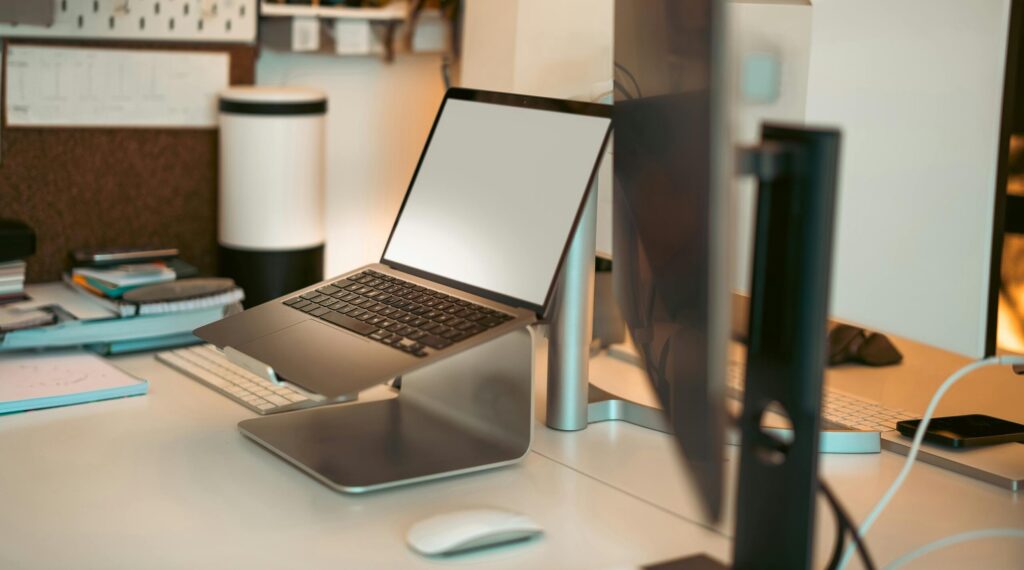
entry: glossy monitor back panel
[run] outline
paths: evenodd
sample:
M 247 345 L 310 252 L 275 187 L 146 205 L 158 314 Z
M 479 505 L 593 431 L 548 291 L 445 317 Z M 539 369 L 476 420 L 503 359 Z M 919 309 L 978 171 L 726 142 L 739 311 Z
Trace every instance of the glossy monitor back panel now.
M 728 101 L 723 82 L 723 5 L 716 0 L 617 0 L 615 11 L 615 105 L 613 231 L 617 298 L 648 375 L 659 396 L 711 519 L 720 516 L 722 490 L 725 363 L 728 339 L 727 222 L 731 147 L 724 122 L 724 108 Z

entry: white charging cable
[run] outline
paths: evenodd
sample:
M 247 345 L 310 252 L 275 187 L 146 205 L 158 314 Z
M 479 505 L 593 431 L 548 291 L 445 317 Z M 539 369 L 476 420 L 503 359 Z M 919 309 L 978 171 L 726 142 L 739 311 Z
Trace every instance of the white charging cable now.
M 863 539 L 904 482 L 913 466 L 929 424 L 939 402 L 948 390 L 961 379 L 978 369 L 994 365 L 1024 365 L 1024 357 L 1012 356 L 995 356 L 976 361 L 962 368 L 949 377 L 938 389 L 933 396 L 918 426 L 911 446 L 901 470 L 889 488 L 857 530 L 858 535 Z M 945 544 L 939 545 L 932 549 L 940 548 L 956 542 L 989 536 L 985 532 L 1005 531 L 1010 529 L 990 529 L 986 531 L 973 531 L 976 536 L 969 537 Z M 845 569 L 855 551 L 855 545 L 851 544 L 847 548 L 838 567 L 841 570 Z M 947 538 L 964 537 L 971 532 Z M 940 543 L 941 540 L 923 548 Z M 913 557 L 927 553 L 921 552 Z
M 1024 528 L 994 528 L 970 531 L 942 538 L 905 554 L 887 565 L 885 570 L 895 570 L 915 559 L 937 550 L 963 542 L 988 538 L 1013 538 L 1024 539 Z

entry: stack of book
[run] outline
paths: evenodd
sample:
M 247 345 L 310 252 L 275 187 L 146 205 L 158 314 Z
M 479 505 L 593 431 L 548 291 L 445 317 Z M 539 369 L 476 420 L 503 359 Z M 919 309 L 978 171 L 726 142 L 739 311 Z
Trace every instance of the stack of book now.
M 121 298 L 126 292 L 139 287 L 172 281 L 177 278 L 177 274 L 164 263 L 139 263 L 105 267 L 77 267 L 72 270 L 72 279 L 73 283 L 101 297 L 113 299 Z
M 12 261 L 0 262 L 0 305 L 24 299 L 24 290 L 26 262 L 22 260 L 16 260 Z
M 109 354 L 174 347 L 200 342 L 191 332 L 240 309 L 244 294 L 230 279 L 178 278 L 183 274 L 194 269 L 186 263 L 167 260 L 114 266 L 78 267 L 64 275 L 64 282 L 30 285 L 25 288 L 27 298 L 2 307 L 0 311 L 0 352 L 16 350 L 81 346 L 102 354 Z

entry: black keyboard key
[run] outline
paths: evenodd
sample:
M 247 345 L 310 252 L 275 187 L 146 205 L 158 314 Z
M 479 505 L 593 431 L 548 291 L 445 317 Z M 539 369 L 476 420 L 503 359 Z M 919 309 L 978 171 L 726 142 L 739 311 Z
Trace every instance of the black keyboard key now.
M 330 310 L 324 307 L 320 307 L 308 313 L 310 314 L 310 315 L 315 317 L 319 317 L 329 312 L 330 312 Z
M 316 289 L 321 293 L 327 295 L 332 295 L 340 290 L 332 285 L 327 285 Z
M 400 323 L 396 323 L 385 328 L 391 332 L 395 332 L 405 328 L 406 325 L 404 325 Z
M 301 295 L 301 298 L 306 299 L 312 299 L 320 295 L 320 293 L 316 291 L 311 291 Z
M 461 330 L 469 336 L 478 334 L 486 329 L 480 327 L 474 323 L 470 328 Z
M 460 331 L 452 330 L 440 335 L 444 338 L 451 340 L 454 342 L 463 338 L 465 338 L 465 334 Z M 453 338 L 457 336 L 461 338 L 455 338 Z
M 384 309 L 380 311 L 380 314 L 384 316 L 390 316 L 397 312 L 398 312 L 398 310 L 390 307 Z
M 458 327 L 468 322 L 466 320 L 459 318 L 452 318 L 443 324 L 447 326 L 452 327 Z
M 419 343 L 438 350 L 451 346 L 452 342 L 446 339 L 433 335 L 427 335 L 419 340 Z
M 382 326 L 382 322 L 386 320 L 385 318 L 379 316 L 375 316 L 365 321 L 365 322 L 378 326 Z
M 300 297 L 295 297 L 284 301 L 284 305 L 292 306 L 304 300 Z
M 499 324 L 502 322 L 500 319 L 490 316 L 476 322 L 480 325 L 484 327 L 490 328 Z
M 381 329 L 378 329 L 369 334 L 369 338 L 376 340 L 383 340 L 387 336 L 389 336 L 388 332 Z
M 470 315 L 474 314 L 474 312 L 468 309 L 464 309 L 454 314 L 456 317 L 465 318 L 469 316 Z
M 346 305 L 344 302 L 335 300 L 333 302 L 329 303 L 326 302 L 321 304 L 323 306 L 331 310 L 337 310 L 341 308 Z
M 362 315 L 366 314 L 366 313 L 365 309 L 360 308 L 356 307 L 356 309 L 347 313 L 347 316 L 351 318 L 357 318 Z
M 309 303 L 301 308 L 300 310 L 304 312 L 309 313 L 322 307 L 315 303 Z
M 468 330 L 477 326 L 471 322 L 465 321 L 457 325 L 453 325 L 455 329 L 462 331 Z
M 331 323 L 342 327 L 361 335 L 367 335 L 378 329 L 372 325 L 369 325 L 347 316 L 334 312 L 329 312 L 321 317 L 321 319 Z
M 377 303 L 368 309 L 374 312 L 378 313 L 381 311 L 389 308 L 386 304 Z
M 364 313 L 355 317 L 358 320 L 363 321 L 367 321 L 377 316 L 374 313 L 370 312 L 364 312 Z
M 397 334 L 404 336 L 417 332 L 415 328 L 407 326 L 406 326 L 394 332 Z
M 423 330 L 419 330 L 407 335 L 409 339 L 415 340 L 419 340 L 428 335 L 426 334 L 428 333 L 421 331 Z
M 446 314 L 442 314 L 442 315 L 436 317 L 432 319 L 434 322 L 441 323 L 445 323 L 455 318 L 450 315 Z
M 292 305 L 292 308 L 298 309 L 302 309 L 312 304 L 309 300 L 301 299 L 296 303 Z
M 351 292 L 347 292 L 339 298 L 342 300 L 347 302 L 358 298 L 360 297 L 356 294 Z

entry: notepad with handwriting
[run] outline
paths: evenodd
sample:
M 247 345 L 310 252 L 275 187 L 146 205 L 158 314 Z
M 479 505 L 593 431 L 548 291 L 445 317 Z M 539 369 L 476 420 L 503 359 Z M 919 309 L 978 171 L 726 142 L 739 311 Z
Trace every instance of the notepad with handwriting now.
M 20 411 L 69 405 L 146 394 L 149 382 L 131 376 L 97 355 L 80 351 L 72 352 L 0 356 L 0 414 Z

